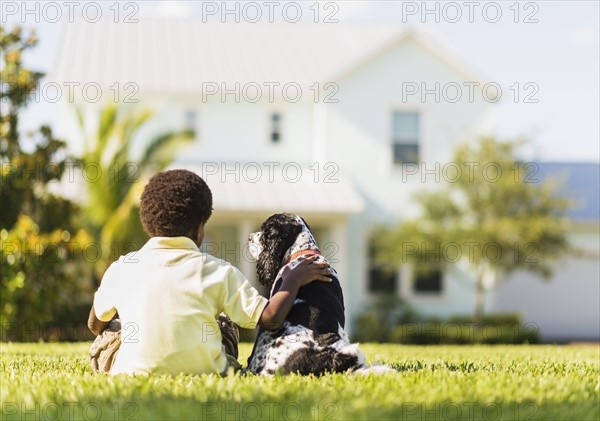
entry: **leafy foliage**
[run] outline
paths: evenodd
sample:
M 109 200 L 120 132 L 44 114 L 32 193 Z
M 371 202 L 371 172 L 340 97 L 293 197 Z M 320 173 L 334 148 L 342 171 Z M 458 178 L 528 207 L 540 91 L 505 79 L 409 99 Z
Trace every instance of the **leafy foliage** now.
M 82 158 L 82 168 L 89 169 L 92 174 L 86 181 L 87 200 L 84 213 L 86 225 L 96 240 L 102 252 L 102 257 L 97 264 L 96 273 L 99 278 L 108 265 L 122 254 L 138 249 L 147 239 L 138 216 L 139 211 L 138 202 L 145 180 L 154 173 L 163 170 L 172 162 L 175 152 L 184 144 L 193 140 L 194 135 L 193 131 L 171 132 L 162 133 L 146 142 L 140 157 L 135 160 L 132 154 L 133 146 L 145 124 L 151 120 L 152 114 L 148 109 L 120 109 L 113 104 L 105 107 L 100 111 L 97 127 L 91 132 L 86 132 L 85 149 Z M 85 126 L 82 114 L 78 113 L 81 128 L 85 133 Z
M 58 228 L 45 233 L 29 216 L 22 214 L 11 230 L 0 230 L 0 238 L 3 244 L 1 257 L 2 267 L 2 282 L 0 286 L 0 294 L 2 298 L 2 308 L 0 312 L 0 323 L 6 331 L 8 340 L 23 340 L 29 333 L 33 334 L 43 328 L 46 323 L 53 321 L 60 306 L 77 304 L 76 298 L 89 283 L 77 282 L 81 279 L 89 278 L 89 272 L 81 262 L 94 256 L 86 254 L 85 245 L 90 244 L 91 239 L 84 230 L 79 230 L 72 235 L 69 231 Z
M 410 261 L 418 274 L 437 269 L 443 270 L 459 261 L 468 263 L 476 276 L 476 320 L 483 315 L 483 294 L 508 274 L 516 270 L 527 270 L 548 278 L 552 273 L 552 263 L 564 253 L 571 250 L 567 240 L 568 222 L 564 215 L 571 202 L 558 194 L 557 180 L 537 181 L 530 164 L 520 162 L 515 155 L 519 142 L 500 142 L 492 138 L 482 138 L 476 146 L 464 145 L 456 151 L 452 164 L 453 174 L 447 174 L 447 182 L 433 191 L 421 192 L 413 199 L 421 206 L 422 214 L 418 219 L 404 221 L 396 229 L 381 228 L 374 237 L 375 254 L 382 263 L 391 266 Z
M 19 111 L 25 107 L 43 74 L 23 67 L 21 54 L 38 44 L 34 33 L 25 36 L 19 26 L 8 32 L 0 25 L 0 44 L 3 59 L 1 72 L 3 89 L 0 95 L 1 112 L 0 127 L 0 148 L 1 180 L 0 199 L 2 206 L 0 217 L 0 233 L 2 244 L 0 258 L 0 300 L 0 322 L 4 324 L 27 323 L 31 326 L 38 326 L 52 320 L 54 309 L 75 304 L 77 293 L 86 289 L 86 282 L 89 278 L 77 263 L 82 262 L 80 250 L 86 244 L 78 243 L 67 244 L 72 239 L 84 240 L 85 234 L 77 227 L 76 214 L 78 209 L 75 204 L 49 191 L 49 185 L 61 179 L 68 158 L 65 152 L 65 142 L 55 139 L 50 128 L 44 125 L 23 141 L 19 132 Z M 9 338 L 18 340 L 23 329 L 16 329 L 16 336 Z
M 406 302 L 395 297 L 391 297 L 386 295 L 382 295 L 370 306 L 358 315 L 354 321 L 353 333 L 353 340 L 360 342 L 390 342 L 389 336 L 392 329 L 399 324 L 408 323 L 417 323 L 421 318 L 417 312 Z

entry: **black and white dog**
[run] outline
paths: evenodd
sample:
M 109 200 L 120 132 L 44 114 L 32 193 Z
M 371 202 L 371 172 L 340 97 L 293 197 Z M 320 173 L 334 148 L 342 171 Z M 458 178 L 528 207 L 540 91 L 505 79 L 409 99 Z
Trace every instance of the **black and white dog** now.
M 384 372 L 393 370 L 386 366 L 366 367 L 365 357 L 356 344 L 351 344 L 344 329 L 345 321 L 342 289 L 335 269 L 331 268 L 332 283 L 313 282 L 300 289 L 293 306 L 282 327 L 277 330 L 259 329 L 252 353 L 248 360 L 248 370 L 254 373 L 264 375 L 298 373 L 303 375 L 314 374 L 318 375 L 330 372 Z M 293 267 L 299 263 L 299 257 L 314 254 L 318 255 L 316 262 L 325 261 L 305 220 L 295 214 L 280 213 L 270 216 L 261 226 L 261 231 L 249 235 L 250 250 L 257 263 L 258 282 L 270 289 L 270 297 L 281 288 L 282 279 L 281 274 L 287 265 Z

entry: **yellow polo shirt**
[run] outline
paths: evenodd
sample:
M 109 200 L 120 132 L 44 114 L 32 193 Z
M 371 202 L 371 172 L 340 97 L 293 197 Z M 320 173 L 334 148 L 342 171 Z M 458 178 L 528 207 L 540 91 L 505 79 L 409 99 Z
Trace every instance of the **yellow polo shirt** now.
M 153 237 L 138 251 L 127 254 L 111 265 L 104 275 L 94 299 L 94 307 L 98 320 L 109 321 L 118 310 L 122 326 L 121 336 L 123 340 L 110 374 L 126 373 L 131 374 L 158 373 L 175 375 L 181 373 L 197 374 L 223 372 L 227 365 L 216 318 L 222 311 L 241 327 L 255 328 L 268 301 L 253 288 L 243 274 L 230 263 L 201 252 L 191 239 L 184 237 Z

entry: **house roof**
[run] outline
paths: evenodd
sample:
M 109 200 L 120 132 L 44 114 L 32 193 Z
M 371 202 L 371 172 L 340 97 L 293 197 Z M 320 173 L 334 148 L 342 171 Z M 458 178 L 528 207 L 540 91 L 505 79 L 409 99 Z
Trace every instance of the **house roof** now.
M 532 177 L 540 179 L 547 179 L 552 177 L 564 182 L 561 188 L 561 193 L 574 200 L 574 206 L 568 211 L 568 216 L 577 221 L 600 221 L 600 163 L 576 163 L 540 162 L 536 164 L 538 169 L 537 174 L 531 174 Z
M 324 180 L 314 180 L 313 175 L 309 168 L 303 168 L 298 172 L 290 171 L 288 177 L 283 177 L 279 174 L 269 175 L 265 173 L 257 178 L 253 175 L 241 176 L 239 172 L 235 174 L 204 174 L 201 167 L 190 165 L 183 165 L 188 169 L 201 175 L 209 185 L 213 195 L 213 207 L 218 213 L 229 212 L 278 212 L 282 211 L 302 213 L 341 214 L 361 213 L 364 209 L 365 205 L 361 196 L 348 179 L 338 174 L 328 182 Z
M 50 79 L 59 83 L 76 81 L 81 83 L 94 82 L 106 87 L 133 82 L 144 92 L 202 92 L 204 82 L 229 83 L 297 82 L 305 89 L 317 82 L 322 83 L 334 81 L 400 42 L 411 38 L 471 80 L 484 80 L 448 51 L 448 47 L 425 31 L 387 25 L 345 25 L 225 24 L 203 23 L 198 19 L 143 18 L 137 24 L 115 23 L 107 19 L 94 24 L 78 21 L 65 25 L 63 39 Z

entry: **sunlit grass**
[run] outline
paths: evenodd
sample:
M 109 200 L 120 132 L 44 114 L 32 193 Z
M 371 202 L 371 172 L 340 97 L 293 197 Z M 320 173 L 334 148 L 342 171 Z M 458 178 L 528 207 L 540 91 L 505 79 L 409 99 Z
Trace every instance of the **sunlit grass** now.
M 521 420 L 596 420 L 600 418 L 600 348 L 596 346 L 433 346 L 429 347 L 367 344 L 361 346 L 371 361 L 382 361 L 397 369 L 398 373 L 374 376 L 327 375 L 319 378 L 294 376 L 265 378 L 250 375 L 222 378 L 215 376 L 187 376 L 113 377 L 93 375 L 88 367 L 87 354 L 88 344 L 10 344 L 2 343 L 0 356 L 2 419 L 128 419 L 132 420 L 161 419 L 237 419 L 286 420 L 309 419 L 338 420 L 354 419 Z M 241 344 L 240 359 L 244 364 L 251 350 L 251 344 Z

